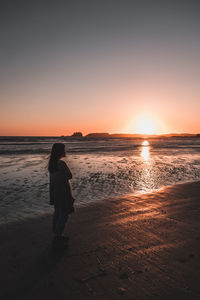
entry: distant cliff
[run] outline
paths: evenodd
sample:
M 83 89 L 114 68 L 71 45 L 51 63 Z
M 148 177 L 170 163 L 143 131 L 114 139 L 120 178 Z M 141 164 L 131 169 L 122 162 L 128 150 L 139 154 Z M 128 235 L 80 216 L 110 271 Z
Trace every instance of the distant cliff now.
M 85 138 L 132 138 L 136 139 L 153 138 L 153 139 L 158 138 L 193 138 L 197 137 L 200 138 L 200 134 L 196 134 L 182 133 L 183 134 L 178 133 L 164 134 L 159 135 L 137 134 L 116 133 L 110 134 L 106 132 L 100 133 L 90 133 L 84 136 L 83 136 L 82 132 L 75 132 L 70 136 L 68 136 L 68 137 Z M 61 137 L 67 137 L 66 135 Z
M 110 137 L 110 134 L 108 133 L 92 133 L 88 134 L 84 137 L 95 138 L 101 138 Z
M 72 137 L 82 137 L 83 136 L 82 132 L 74 132 L 72 135 Z

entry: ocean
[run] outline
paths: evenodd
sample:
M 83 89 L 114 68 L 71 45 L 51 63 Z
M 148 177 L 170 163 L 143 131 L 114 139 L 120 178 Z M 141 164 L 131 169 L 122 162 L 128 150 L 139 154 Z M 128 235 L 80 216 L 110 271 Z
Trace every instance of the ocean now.
M 73 173 L 72 187 L 77 206 L 85 205 L 106 198 L 129 193 L 139 193 L 150 192 L 172 184 L 191 181 L 196 181 L 200 179 L 200 138 L 188 137 L 148 139 L 122 138 L 100 138 L 94 139 L 62 137 L 0 137 L 0 166 L 1 170 L 0 179 L 0 223 L 22 220 L 25 218 L 39 215 L 53 210 L 49 205 L 49 179 L 47 167 L 51 147 L 54 142 L 63 142 L 66 146 L 67 153 L 65 159 Z

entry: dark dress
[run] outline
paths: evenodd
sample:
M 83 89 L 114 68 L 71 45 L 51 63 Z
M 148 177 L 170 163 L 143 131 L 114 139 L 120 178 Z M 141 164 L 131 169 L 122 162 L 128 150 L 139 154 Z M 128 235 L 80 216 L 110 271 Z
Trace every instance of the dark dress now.
M 71 187 L 69 181 L 71 178 L 72 180 L 72 174 L 70 170 L 66 164 L 63 160 L 58 160 L 58 169 L 56 172 L 50 173 L 50 204 L 64 209 L 68 211 L 70 208 L 72 199 L 71 192 Z
M 72 177 L 72 174 L 70 170 L 66 164 L 63 160 L 58 160 L 58 170 L 55 172 L 50 173 L 50 205 L 54 205 L 53 228 L 53 232 L 57 235 L 61 235 L 64 230 L 66 222 L 67 222 L 68 218 L 68 214 L 72 212 L 73 210 L 73 198 L 71 192 L 71 187 L 69 181 Z

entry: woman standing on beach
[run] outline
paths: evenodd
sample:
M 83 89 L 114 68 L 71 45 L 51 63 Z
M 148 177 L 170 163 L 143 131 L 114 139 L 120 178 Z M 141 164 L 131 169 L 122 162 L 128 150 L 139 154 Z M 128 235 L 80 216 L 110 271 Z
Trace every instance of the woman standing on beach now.
M 62 235 L 64 231 L 66 223 L 68 219 L 68 215 L 74 211 L 73 205 L 74 199 L 72 195 L 71 186 L 69 180 L 72 179 L 72 174 L 67 164 L 61 159 L 66 156 L 65 150 L 65 146 L 62 142 L 53 144 L 49 161 L 48 168 L 50 175 L 50 205 L 54 205 L 53 226 L 54 239 L 53 243 L 57 243 L 62 244 L 67 238 Z

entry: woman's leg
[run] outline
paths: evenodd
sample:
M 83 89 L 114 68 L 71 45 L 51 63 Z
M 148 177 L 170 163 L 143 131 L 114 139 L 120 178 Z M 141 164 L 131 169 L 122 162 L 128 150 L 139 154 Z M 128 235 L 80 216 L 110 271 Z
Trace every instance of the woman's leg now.
M 54 206 L 53 222 L 53 226 L 52 230 L 53 228 L 53 232 L 56 236 L 57 234 L 57 225 L 59 217 L 59 212 L 58 207 Z
M 61 236 L 64 231 L 65 227 L 65 225 L 68 219 L 68 215 L 66 211 L 59 207 L 55 207 L 53 219 L 53 231 L 56 236 Z
M 68 215 L 66 211 L 67 210 L 60 209 L 59 222 L 59 228 L 60 234 L 61 236 L 64 231 L 66 223 L 68 219 Z

